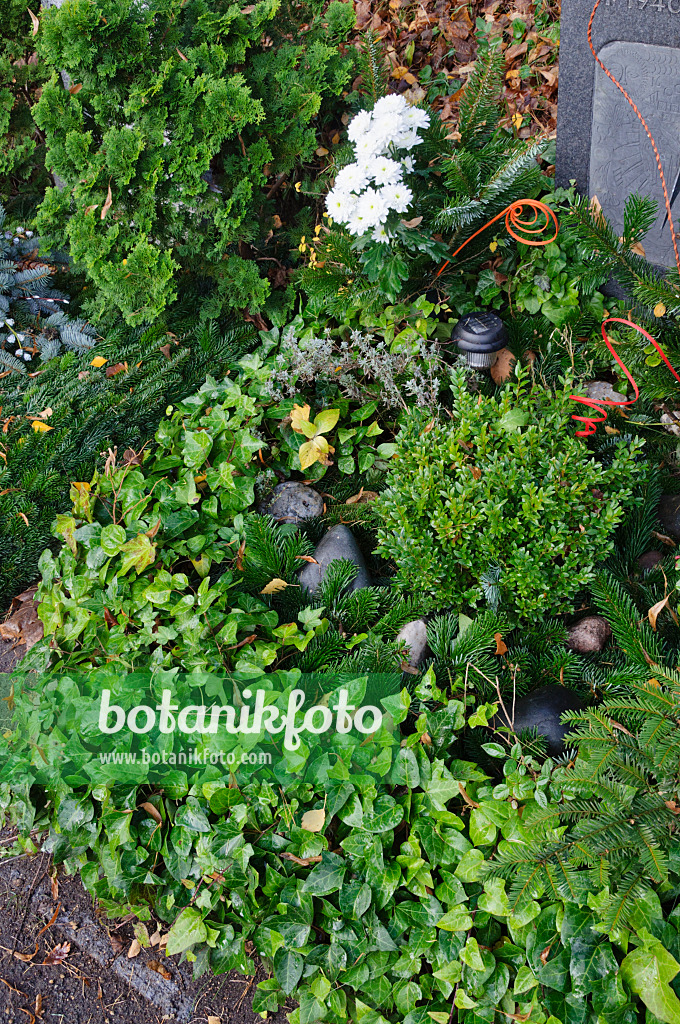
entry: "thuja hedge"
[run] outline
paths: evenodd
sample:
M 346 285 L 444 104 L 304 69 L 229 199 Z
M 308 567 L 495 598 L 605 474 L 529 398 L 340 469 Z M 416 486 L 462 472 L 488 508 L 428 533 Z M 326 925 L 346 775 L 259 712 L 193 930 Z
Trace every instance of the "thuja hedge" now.
M 225 0 L 150 0 L 142 5 L 132 0 L 68 0 L 60 7 L 43 12 L 39 53 L 52 72 L 33 115 L 45 134 L 52 168 L 66 186 L 48 190 L 39 215 L 39 231 L 69 247 L 75 266 L 85 271 L 96 290 L 88 311 L 98 318 L 118 309 L 130 325 L 152 320 L 176 294 L 180 271 L 191 271 L 214 287 L 205 290 L 199 313 L 213 316 L 226 307 L 261 309 L 270 286 L 254 260 L 242 258 L 246 243 L 266 238 L 275 212 L 267 192 L 301 160 L 309 159 L 317 145 L 315 120 L 325 99 L 338 95 L 351 76 L 352 58 L 341 54 L 338 45 L 354 22 L 353 5 L 336 0 L 325 10 L 317 1 L 297 8 L 292 23 L 281 0 L 262 0 L 247 6 Z M 65 89 L 61 72 L 73 83 Z

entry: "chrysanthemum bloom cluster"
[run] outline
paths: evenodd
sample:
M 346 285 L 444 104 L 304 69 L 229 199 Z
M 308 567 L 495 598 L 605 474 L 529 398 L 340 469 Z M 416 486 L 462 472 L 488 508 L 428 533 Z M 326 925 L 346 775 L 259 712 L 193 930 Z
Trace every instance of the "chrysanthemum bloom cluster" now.
M 430 118 L 426 112 L 407 103 L 402 95 L 389 95 L 378 100 L 372 111 L 360 111 L 349 124 L 348 135 L 354 146 L 356 160 L 340 170 L 336 177 L 334 187 L 327 197 L 326 207 L 330 216 L 347 227 L 352 234 L 361 235 L 372 230 L 372 239 L 379 242 L 389 240 L 388 219 L 391 213 L 405 214 L 412 201 L 414 192 L 404 183 L 404 173 L 413 170 L 413 161 L 408 152 L 423 141 L 417 132 L 429 125 Z

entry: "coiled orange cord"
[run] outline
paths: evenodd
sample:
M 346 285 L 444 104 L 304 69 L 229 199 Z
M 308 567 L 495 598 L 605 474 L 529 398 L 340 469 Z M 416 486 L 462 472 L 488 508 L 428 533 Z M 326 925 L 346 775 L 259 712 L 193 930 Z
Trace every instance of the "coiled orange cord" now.
M 639 397 L 639 390 L 635 380 L 613 347 L 606 331 L 606 324 L 611 323 L 619 323 L 637 330 L 642 335 L 653 345 L 676 380 L 680 381 L 680 375 L 675 371 L 659 345 L 645 329 L 628 319 L 616 317 L 609 317 L 602 322 L 601 329 L 603 338 L 610 352 L 632 386 L 635 393 L 635 398 L 627 401 L 617 402 L 610 400 L 597 400 L 571 394 L 568 398 L 604 414 L 597 418 L 573 414 L 571 418 L 576 421 L 584 423 L 585 429 L 576 432 L 576 436 L 586 437 L 595 433 L 597 424 L 606 421 L 607 417 L 606 407 L 624 407 L 634 404 Z
M 556 239 L 559 229 L 559 225 L 555 213 L 545 204 L 537 200 L 523 199 L 515 201 L 486 223 L 457 248 L 451 256 L 440 268 L 435 276 L 435 280 L 439 277 L 460 251 L 471 241 L 495 222 L 505 216 L 505 226 L 508 234 L 516 240 L 530 246 L 545 246 Z M 548 239 L 535 240 L 518 232 L 523 232 L 529 236 L 540 234 L 547 230 L 552 220 L 555 228 L 554 234 Z M 525 207 L 529 207 L 533 212 L 533 217 L 530 221 L 522 219 Z M 545 216 L 545 223 L 535 227 L 539 219 L 539 212 Z

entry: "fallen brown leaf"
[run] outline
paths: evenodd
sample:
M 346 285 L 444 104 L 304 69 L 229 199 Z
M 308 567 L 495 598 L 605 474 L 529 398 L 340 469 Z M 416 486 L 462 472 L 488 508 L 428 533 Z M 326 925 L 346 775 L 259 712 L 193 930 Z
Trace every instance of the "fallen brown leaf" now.
M 508 348 L 504 348 L 499 352 L 495 363 L 491 366 L 490 371 L 492 378 L 496 384 L 502 384 L 510 378 L 516 361 L 516 357 Z
M 79 83 L 71 86 L 68 91 L 72 95 L 76 95 L 80 92 L 83 87 L 83 83 Z
M 101 211 L 100 218 L 102 221 L 106 216 L 112 204 L 112 197 L 111 186 L 109 182 L 107 197 Z
M 170 360 L 171 356 L 170 347 L 170 343 L 160 347 L 160 352 L 164 355 L 166 359 Z
M 172 977 L 171 972 L 162 964 L 158 961 L 152 960 L 146 963 L 147 968 L 161 975 L 166 980 L 170 980 Z
M 494 638 L 496 642 L 496 648 L 495 655 L 501 655 L 507 653 L 508 649 L 502 638 L 502 634 L 499 632 L 494 633 Z
M 162 823 L 162 819 L 160 813 L 156 807 L 149 802 L 144 802 L 137 806 L 143 809 L 160 825 Z
M 34 36 L 38 33 L 40 26 L 40 22 L 38 17 L 32 12 L 30 8 L 26 8 L 30 16 L 32 24 L 32 35 Z
M 106 367 L 105 374 L 107 378 L 111 378 L 128 369 L 127 363 L 119 362 L 119 363 Z
M 313 556 L 307 555 L 299 555 L 294 557 L 299 560 L 303 560 L 308 563 L 313 564 L 318 564 L 318 562 Z
M 138 939 L 134 938 L 131 943 L 127 953 L 127 958 L 129 959 L 134 958 L 138 956 L 141 950 L 141 944 Z

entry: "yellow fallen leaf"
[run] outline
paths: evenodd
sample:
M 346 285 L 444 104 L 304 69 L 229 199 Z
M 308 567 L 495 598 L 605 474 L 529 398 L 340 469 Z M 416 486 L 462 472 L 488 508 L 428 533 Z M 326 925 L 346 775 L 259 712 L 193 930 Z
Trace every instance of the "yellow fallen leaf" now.
M 274 578 L 259 592 L 266 595 L 279 592 L 287 588 L 289 584 L 281 578 Z
M 107 362 L 107 360 L 101 356 L 95 356 L 89 365 L 91 365 L 97 368 L 104 366 Z
M 666 313 L 666 306 L 660 301 L 654 308 L 653 312 L 655 317 L 659 318 L 664 316 Z
M 326 814 L 324 808 L 307 811 L 302 815 L 301 825 L 302 829 L 312 832 L 319 832 L 324 826 Z
M 522 124 L 523 118 L 522 113 L 516 112 L 512 117 L 512 123 L 516 130 L 520 128 Z
M 213 1015 L 209 1015 L 207 1018 L 207 1024 L 221 1024 L 221 1018 Z
M 306 404 L 302 406 L 295 404 L 291 413 L 291 426 L 294 431 L 301 433 L 303 432 L 302 423 L 309 423 L 310 406 Z
M 495 239 L 490 243 L 489 248 L 492 253 L 495 252 L 498 247 L 498 243 Z
M 39 420 L 34 420 L 32 423 L 32 427 L 35 432 L 46 432 L 55 428 Z

